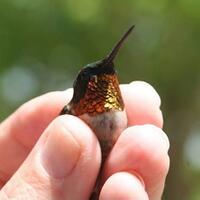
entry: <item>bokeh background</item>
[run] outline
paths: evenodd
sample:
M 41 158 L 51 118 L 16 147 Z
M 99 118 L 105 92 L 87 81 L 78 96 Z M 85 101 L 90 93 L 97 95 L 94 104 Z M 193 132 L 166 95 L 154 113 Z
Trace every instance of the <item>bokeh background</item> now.
M 122 84 L 134 80 L 144 80 L 153 85 L 159 93 L 162 99 L 162 109 L 164 113 L 165 123 L 164 128 L 170 138 L 171 146 L 170 150 L 171 166 L 167 180 L 163 200 L 200 200 L 200 57 L 200 0 L 140 0 L 136 1 L 132 0 L 80 0 L 0 0 L 0 122 L 4 119 L 21 104 L 34 97 L 53 90 L 62 90 L 72 86 L 72 82 L 77 72 L 81 66 L 101 58 L 107 54 L 121 35 L 130 25 L 135 24 L 135 34 L 130 36 L 116 60 L 116 64 Z

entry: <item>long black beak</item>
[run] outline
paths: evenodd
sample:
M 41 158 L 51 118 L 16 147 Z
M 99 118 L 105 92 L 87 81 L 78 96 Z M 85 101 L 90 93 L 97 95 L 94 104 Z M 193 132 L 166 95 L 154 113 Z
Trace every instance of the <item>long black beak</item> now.
M 114 47 L 110 53 L 108 55 L 105 60 L 106 60 L 107 65 L 108 64 L 112 62 L 116 56 L 122 44 L 132 31 L 134 29 L 135 25 L 132 25 L 124 34 Z

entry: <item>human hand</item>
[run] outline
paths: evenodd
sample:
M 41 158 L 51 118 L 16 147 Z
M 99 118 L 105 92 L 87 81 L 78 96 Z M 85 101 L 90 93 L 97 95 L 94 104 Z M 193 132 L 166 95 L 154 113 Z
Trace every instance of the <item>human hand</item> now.
M 100 165 L 100 148 L 94 133 L 83 121 L 76 117 L 68 115 L 58 116 L 58 114 L 63 107 L 70 99 L 72 95 L 72 91 L 68 90 L 63 92 L 52 92 L 32 100 L 22 106 L 6 120 L 0 124 L 0 188 L 0 199 L 26 199 L 30 200 L 37 199 L 49 199 L 62 200 L 66 199 L 75 200 L 87 200 L 94 186 Z M 100 200 L 148 200 L 160 200 L 169 166 L 169 159 L 168 154 L 169 142 L 165 133 L 161 130 L 163 121 L 161 112 L 159 108 L 160 104 L 160 98 L 153 88 L 149 85 L 143 82 L 132 82 L 131 84 L 121 85 L 122 94 L 126 107 L 129 128 L 123 131 L 111 152 L 104 166 L 103 176 L 104 184 L 100 194 Z

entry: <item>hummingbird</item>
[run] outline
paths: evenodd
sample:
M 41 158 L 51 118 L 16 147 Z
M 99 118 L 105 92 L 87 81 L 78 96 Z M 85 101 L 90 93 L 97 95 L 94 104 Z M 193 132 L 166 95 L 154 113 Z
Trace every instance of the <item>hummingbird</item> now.
M 129 34 L 131 33 L 135 26 L 133 25 L 127 30 L 108 55 L 102 59 L 96 62 L 88 64 L 80 70 L 74 82 L 73 87 L 73 96 L 70 102 L 64 107 L 60 113 L 60 115 L 66 114 L 70 114 L 78 117 L 88 124 L 95 134 L 100 144 L 102 156 L 101 166 L 99 174 L 97 178 L 95 186 L 92 194 L 91 195 L 90 200 L 98 200 L 101 187 L 101 176 L 103 165 L 108 155 L 122 131 L 127 127 L 127 117 L 125 111 L 125 107 L 120 90 L 118 76 L 114 64 L 114 60 L 122 44 Z

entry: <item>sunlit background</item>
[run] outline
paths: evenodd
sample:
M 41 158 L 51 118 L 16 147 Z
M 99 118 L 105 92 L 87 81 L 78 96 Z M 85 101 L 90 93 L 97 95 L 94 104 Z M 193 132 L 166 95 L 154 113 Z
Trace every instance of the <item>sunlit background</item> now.
M 164 113 L 165 123 L 164 128 L 170 138 L 171 146 L 170 152 L 171 162 L 170 172 L 167 179 L 164 196 L 164 200 L 200 200 L 200 54 L 200 0 L 194 0 L 123 0 L 110 0 L 31 0 L 0 0 L 0 122 L 4 119 L 21 104 L 34 97 L 53 90 L 62 90 L 72 86 L 72 82 L 77 72 L 81 66 L 101 58 L 106 55 L 125 30 L 132 24 L 136 25 L 134 34 L 130 36 L 116 60 L 116 64 L 122 84 L 134 80 L 143 80 L 152 84 L 162 97 L 162 109 Z

